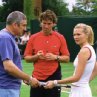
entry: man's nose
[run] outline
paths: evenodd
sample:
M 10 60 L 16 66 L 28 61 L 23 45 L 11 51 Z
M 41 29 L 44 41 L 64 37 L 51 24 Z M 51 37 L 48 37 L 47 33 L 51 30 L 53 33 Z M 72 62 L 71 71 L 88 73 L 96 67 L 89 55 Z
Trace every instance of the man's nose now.
M 48 25 L 46 23 L 45 28 L 48 28 Z

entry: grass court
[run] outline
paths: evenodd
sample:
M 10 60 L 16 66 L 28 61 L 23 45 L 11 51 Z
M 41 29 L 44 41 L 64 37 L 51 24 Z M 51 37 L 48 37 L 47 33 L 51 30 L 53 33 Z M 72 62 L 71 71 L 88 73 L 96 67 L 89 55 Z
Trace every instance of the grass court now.
M 62 73 L 62 79 L 66 77 L 68 77 L 73 74 L 74 68 L 72 63 L 61 63 Z M 26 63 L 23 59 L 22 64 L 23 62 L 23 71 L 30 75 L 32 74 L 33 66 L 31 63 Z M 30 87 L 26 85 L 22 84 L 20 97 L 31 97 L 29 96 L 30 88 Z M 97 97 L 97 76 L 90 84 L 91 89 L 92 91 L 93 97 Z M 64 92 L 64 89 L 61 93 L 61 97 L 68 97 L 68 93 Z

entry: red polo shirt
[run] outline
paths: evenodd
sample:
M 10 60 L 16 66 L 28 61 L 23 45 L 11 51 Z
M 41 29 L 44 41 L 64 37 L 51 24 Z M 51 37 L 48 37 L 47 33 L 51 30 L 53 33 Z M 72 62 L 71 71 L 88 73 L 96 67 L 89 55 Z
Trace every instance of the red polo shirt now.
M 53 33 L 47 36 L 43 34 L 45 33 L 41 32 L 39 32 L 37 33 L 32 35 L 29 40 L 27 44 L 24 56 L 31 56 L 35 54 L 40 50 L 41 50 L 45 53 L 44 54 L 48 53 L 52 53 L 56 55 L 61 55 L 59 54 L 64 55 L 68 55 L 69 57 L 69 52 L 67 46 L 65 38 L 63 37 L 64 36 L 56 32 L 51 32 Z M 51 61 L 43 60 L 39 59 L 38 61 L 34 63 L 34 68 L 33 73 L 32 75 L 39 80 L 44 80 L 46 79 L 55 72 L 58 67 L 58 62 L 55 60 Z

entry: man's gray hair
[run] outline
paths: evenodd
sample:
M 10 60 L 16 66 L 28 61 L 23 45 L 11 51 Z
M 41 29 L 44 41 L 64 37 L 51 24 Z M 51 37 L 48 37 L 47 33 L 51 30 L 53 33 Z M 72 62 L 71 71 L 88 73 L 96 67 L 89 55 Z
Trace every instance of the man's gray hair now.
M 8 16 L 6 20 L 6 24 L 9 25 L 11 25 L 13 23 L 21 24 L 19 23 L 23 20 L 27 20 L 26 16 L 21 12 L 19 11 L 13 11 L 15 12 L 11 12 Z

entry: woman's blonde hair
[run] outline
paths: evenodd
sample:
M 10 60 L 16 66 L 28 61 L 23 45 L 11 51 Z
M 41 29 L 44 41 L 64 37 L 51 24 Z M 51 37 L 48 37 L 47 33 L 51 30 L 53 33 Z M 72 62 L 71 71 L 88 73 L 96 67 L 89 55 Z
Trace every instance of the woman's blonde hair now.
M 74 29 L 81 28 L 82 28 L 84 33 L 88 36 L 88 43 L 91 45 L 95 44 L 94 43 L 94 33 L 92 27 L 83 23 L 81 23 L 77 24 L 74 28 Z

